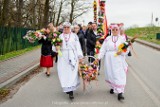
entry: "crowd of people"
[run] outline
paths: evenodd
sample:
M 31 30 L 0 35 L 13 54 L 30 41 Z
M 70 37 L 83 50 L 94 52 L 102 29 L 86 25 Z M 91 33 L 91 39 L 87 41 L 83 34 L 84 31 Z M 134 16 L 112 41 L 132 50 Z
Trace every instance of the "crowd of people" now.
M 41 53 L 41 55 L 40 66 L 43 67 L 47 68 L 46 75 L 50 77 L 50 68 L 53 67 L 53 59 L 57 58 L 56 59 L 57 65 L 57 70 L 62 89 L 67 94 L 68 94 L 70 99 L 74 99 L 74 97 L 73 93 L 77 88 L 80 84 L 80 81 L 78 73 L 78 69 L 79 63 L 83 63 L 83 58 L 85 55 L 94 56 L 95 54 L 95 48 L 97 40 L 97 23 L 93 22 L 89 22 L 87 26 L 88 27 L 79 25 L 81 24 L 73 25 L 73 26 L 68 22 L 64 22 L 62 26 L 61 24 L 56 30 L 55 27 L 51 24 L 49 24 L 46 28 L 47 30 L 46 35 L 47 39 L 45 41 L 43 38 L 38 42 L 42 44 Z M 104 64 L 105 80 L 110 86 L 110 92 L 111 94 L 118 93 L 118 100 L 123 100 L 124 96 L 123 95 L 126 83 L 126 74 L 128 70 L 128 66 L 125 60 L 127 55 L 128 56 L 132 56 L 131 55 L 129 48 L 127 48 L 127 52 L 118 52 L 118 46 L 128 40 L 128 38 L 126 34 L 125 33 L 123 26 L 119 26 L 115 24 L 110 27 L 110 31 L 107 36 L 103 41 L 101 41 L 102 46 L 98 55 L 97 59 L 90 58 L 87 60 L 91 62 L 96 61 L 100 62 L 101 59 L 104 59 Z M 61 32 L 60 39 L 62 39 L 62 45 L 60 49 L 62 53 L 62 57 L 58 55 L 58 49 L 56 46 L 52 46 L 51 41 L 49 41 L 50 36 L 48 35 L 50 32 L 54 32 L 57 31 Z M 118 56 L 114 57 L 116 52 Z M 55 57 L 52 57 L 53 52 Z

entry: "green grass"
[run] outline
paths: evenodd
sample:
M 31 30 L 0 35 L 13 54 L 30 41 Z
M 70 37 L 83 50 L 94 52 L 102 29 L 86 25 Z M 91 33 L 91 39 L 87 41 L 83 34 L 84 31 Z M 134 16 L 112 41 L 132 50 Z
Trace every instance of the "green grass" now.
M 0 100 L 1 100 L 5 97 L 10 93 L 10 90 L 8 89 L 3 89 L 5 88 L 2 89 L 1 87 L 0 92 Z
M 133 37 L 133 36 L 137 34 L 140 35 L 142 34 L 141 38 L 140 36 L 139 39 L 144 40 L 146 41 L 155 43 L 160 45 L 160 40 L 157 40 L 156 38 L 156 34 L 159 33 L 160 33 L 160 27 L 143 27 L 141 28 L 134 28 L 128 29 L 126 30 L 126 34 Z
M 21 55 L 25 53 L 33 50 L 36 49 L 40 48 L 40 45 L 34 47 L 30 47 L 25 49 L 20 50 L 7 53 L 3 55 L 0 55 L 0 61 L 6 60 L 13 57 Z

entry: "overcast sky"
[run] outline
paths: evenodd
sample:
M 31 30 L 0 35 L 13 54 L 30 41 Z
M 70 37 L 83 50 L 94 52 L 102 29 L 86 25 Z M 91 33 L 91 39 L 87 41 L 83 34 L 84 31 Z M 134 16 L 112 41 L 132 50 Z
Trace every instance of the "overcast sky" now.
M 158 23 L 155 22 L 155 18 L 158 17 L 159 19 L 159 25 L 160 27 L 160 0 L 106 0 L 106 12 L 108 23 L 116 23 L 123 22 L 125 25 L 125 27 L 129 27 L 135 25 L 141 26 L 139 27 L 145 26 L 151 23 L 151 18 L 153 12 L 154 25 L 155 24 L 157 24 L 158 26 Z M 83 20 L 86 22 L 84 23 L 88 23 L 88 21 L 93 21 L 93 10 L 90 10 L 87 15 L 83 15 Z M 91 0 L 89 1 L 93 1 L 95 0 Z M 81 19 L 82 21 L 82 18 Z

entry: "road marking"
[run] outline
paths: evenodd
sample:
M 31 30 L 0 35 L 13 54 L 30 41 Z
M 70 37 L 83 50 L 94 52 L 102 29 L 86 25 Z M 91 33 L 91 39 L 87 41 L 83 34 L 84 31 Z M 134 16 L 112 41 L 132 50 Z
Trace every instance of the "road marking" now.
M 129 65 L 130 69 L 133 69 L 129 71 L 131 72 L 131 73 L 134 77 L 140 84 L 144 90 L 149 96 L 155 104 L 157 107 L 160 107 L 160 100 L 159 102 L 158 97 L 155 96 L 154 93 L 153 94 L 149 87 L 148 88 L 146 84 L 145 86 L 145 82 L 144 84 L 143 80 L 140 79 L 138 75 L 134 72 L 132 72 L 136 70 Z

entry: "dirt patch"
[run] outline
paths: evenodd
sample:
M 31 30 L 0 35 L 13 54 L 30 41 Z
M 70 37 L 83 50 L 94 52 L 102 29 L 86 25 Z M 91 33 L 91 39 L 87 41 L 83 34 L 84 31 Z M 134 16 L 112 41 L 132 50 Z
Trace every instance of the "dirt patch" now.
M 16 94 L 20 88 L 22 86 L 35 76 L 41 72 L 43 71 L 43 69 L 39 67 L 32 72 L 20 80 L 15 84 L 12 86 L 8 88 L 6 88 L 0 89 L 0 104 L 6 101 L 14 96 L 14 94 Z

